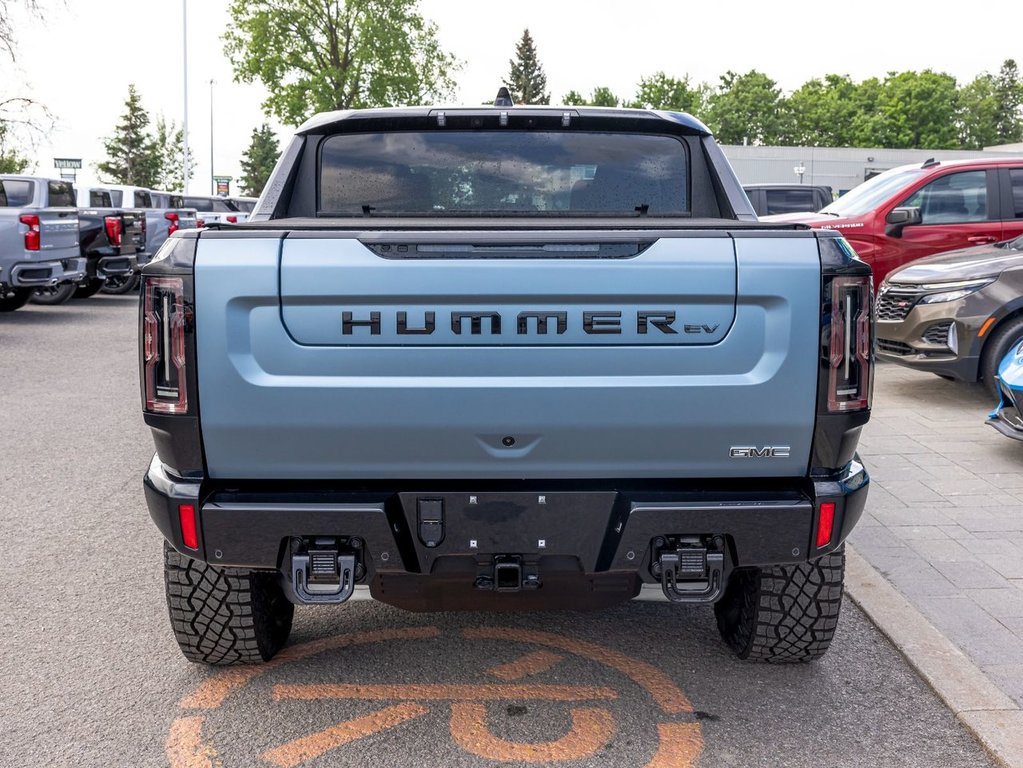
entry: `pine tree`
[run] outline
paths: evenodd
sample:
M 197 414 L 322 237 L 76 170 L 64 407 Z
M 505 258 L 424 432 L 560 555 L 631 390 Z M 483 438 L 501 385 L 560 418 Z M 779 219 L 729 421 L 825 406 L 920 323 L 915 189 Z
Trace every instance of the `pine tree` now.
M 516 47 L 516 60 L 510 60 L 510 75 L 504 82 L 511 92 L 515 103 L 549 105 L 550 94 L 547 90 L 547 80 L 543 68 L 538 59 L 536 48 L 528 29 L 526 29 Z
M 264 124 L 258 128 L 253 129 L 250 144 L 244 154 L 240 164 L 243 171 L 240 183 L 243 195 L 256 197 L 260 195 L 274 168 L 280 154 L 278 140 L 268 124 Z
M 125 103 L 125 111 L 112 136 L 104 140 L 104 147 L 109 159 L 97 166 L 98 171 L 113 182 L 150 188 L 159 186 L 162 163 L 161 149 L 149 130 L 150 117 L 143 107 L 135 85 L 131 83 Z
M 995 127 L 998 143 L 1014 143 L 1023 140 L 1023 112 L 1020 107 L 1023 103 L 1023 85 L 1017 64 L 1013 59 L 1007 59 L 1003 64 L 995 81 L 995 97 L 997 104 L 997 110 Z
M 177 127 L 175 121 L 168 121 L 161 115 L 156 122 L 155 143 L 159 151 L 160 167 L 156 188 L 168 191 L 181 192 L 184 188 L 183 178 L 184 164 L 184 139 L 183 130 Z M 194 176 L 194 166 L 190 162 L 189 171 L 189 180 Z

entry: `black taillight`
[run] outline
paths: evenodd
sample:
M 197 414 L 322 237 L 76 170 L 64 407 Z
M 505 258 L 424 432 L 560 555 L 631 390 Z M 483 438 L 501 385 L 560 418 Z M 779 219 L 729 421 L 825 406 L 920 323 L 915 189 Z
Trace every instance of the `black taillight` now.
M 145 409 L 154 413 L 183 414 L 188 413 L 188 402 L 186 333 L 190 328 L 189 308 L 186 302 L 183 277 L 150 277 L 146 276 L 143 283 L 142 334 L 142 353 Z
M 827 398 L 827 410 L 833 414 L 869 408 L 871 403 L 872 365 L 872 278 L 868 276 L 835 277 L 830 280 L 830 346 L 828 358 L 829 368 Z

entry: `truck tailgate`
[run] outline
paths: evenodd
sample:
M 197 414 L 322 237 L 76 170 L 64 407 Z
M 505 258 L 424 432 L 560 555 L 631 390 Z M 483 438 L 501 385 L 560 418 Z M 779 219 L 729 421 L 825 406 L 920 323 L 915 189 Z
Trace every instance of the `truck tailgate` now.
M 454 234 L 259 233 L 202 235 L 195 260 L 201 423 L 209 474 L 216 478 L 316 479 L 788 477 L 805 475 L 815 418 L 821 272 L 817 244 L 811 233 L 682 231 L 534 234 L 490 232 L 469 240 Z M 780 448 L 760 457 L 736 448 Z

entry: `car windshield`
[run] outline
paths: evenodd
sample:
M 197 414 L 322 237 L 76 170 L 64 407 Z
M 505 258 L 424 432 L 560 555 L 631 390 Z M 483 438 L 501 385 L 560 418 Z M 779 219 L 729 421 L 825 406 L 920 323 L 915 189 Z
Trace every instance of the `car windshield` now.
M 831 214 L 842 217 L 851 217 L 860 216 L 872 211 L 898 191 L 923 175 L 925 171 L 918 167 L 889 170 L 859 185 L 821 210 L 821 213 Z
M 319 214 L 326 216 L 375 215 L 629 215 L 689 215 L 689 175 L 685 144 L 671 136 L 615 133 L 580 133 L 508 130 L 502 131 L 401 132 L 332 135 L 321 144 Z

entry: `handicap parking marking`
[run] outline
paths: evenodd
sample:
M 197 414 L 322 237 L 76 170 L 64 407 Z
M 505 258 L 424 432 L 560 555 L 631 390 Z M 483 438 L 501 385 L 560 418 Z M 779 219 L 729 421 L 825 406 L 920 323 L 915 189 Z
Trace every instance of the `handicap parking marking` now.
M 261 751 L 258 764 L 278 768 L 298 768 L 330 754 L 347 763 L 352 758 L 345 748 L 370 736 L 387 732 L 400 739 L 403 725 L 427 717 L 446 717 L 452 748 L 493 763 L 564 764 L 593 757 L 613 743 L 619 727 L 613 706 L 628 706 L 622 700 L 631 686 L 554 684 L 522 680 L 542 678 L 574 657 L 627 678 L 638 687 L 628 696 L 644 695 L 661 714 L 650 719 L 651 741 L 641 754 L 653 756 L 645 761 L 646 768 L 691 768 L 703 750 L 703 732 L 688 698 L 670 678 L 654 666 L 598 644 L 549 632 L 511 628 L 467 628 L 452 637 L 431 626 L 357 632 L 289 647 L 266 665 L 226 669 L 214 674 L 181 700 L 182 715 L 173 722 L 165 747 L 170 768 L 219 768 L 230 765 L 229 755 L 219 753 L 206 723 L 231 697 L 240 696 L 253 680 L 300 660 L 328 652 L 382 643 L 417 643 L 445 640 L 445 652 L 457 654 L 458 634 L 475 648 L 489 641 L 504 650 L 516 645 L 524 646 L 515 659 L 481 670 L 480 674 L 502 682 L 272 682 L 266 707 L 294 702 L 351 702 L 383 706 Z M 494 734 L 487 707 L 495 701 L 567 705 L 568 732 L 548 741 L 517 741 Z M 463 669 L 467 665 L 455 662 L 444 668 Z

